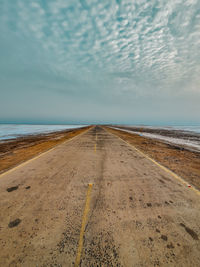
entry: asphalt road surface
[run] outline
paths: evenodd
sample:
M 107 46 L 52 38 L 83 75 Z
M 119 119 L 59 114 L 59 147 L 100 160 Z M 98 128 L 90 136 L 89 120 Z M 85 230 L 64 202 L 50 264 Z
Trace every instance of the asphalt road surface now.
M 200 266 L 200 195 L 140 154 L 130 146 L 103 128 L 97 126 L 48 152 L 0 176 L 0 266 L 113 266 L 177 266 Z

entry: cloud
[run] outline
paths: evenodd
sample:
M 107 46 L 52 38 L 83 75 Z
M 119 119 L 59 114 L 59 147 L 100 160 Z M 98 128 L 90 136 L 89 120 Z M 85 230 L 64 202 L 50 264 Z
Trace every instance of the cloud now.
M 0 55 L 5 61 L 0 61 L 0 68 L 4 77 L 5 88 L 11 82 L 6 80 L 10 73 L 17 79 L 22 81 L 28 77 L 32 77 L 32 82 L 42 90 L 40 84 L 46 84 L 45 89 L 70 96 L 83 97 L 83 95 L 95 102 L 104 101 L 111 105 L 127 102 L 130 106 L 132 101 L 153 95 L 155 99 L 162 95 L 166 97 L 172 94 L 176 96 L 183 95 L 190 93 L 194 95 L 199 91 L 200 51 L 200 29 L 199 0 L 179 0 L 159 1 L 153 0 L 148 2 L 139 0 L 131 1 L 127 0 L 123 1 L 57 0 L 42 1 L 42 0 L 33 1 L 17 0 L 15 5 L 10 1 L 2 0 L 0 8 L 0 28 L 1 32 Z M 55 86 L 50 86 L 48 79 L 54 81 Z M 37 84 L 33 80 L 37 78 Z M 56 83 L 60 84 L 57 88 Z

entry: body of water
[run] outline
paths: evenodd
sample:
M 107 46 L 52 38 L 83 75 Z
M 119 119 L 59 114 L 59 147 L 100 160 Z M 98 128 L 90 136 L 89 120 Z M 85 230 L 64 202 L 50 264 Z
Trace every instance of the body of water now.
M 140 126 L 143 128 L 161 129 L 173 130 L 188 131 L 198 133 L 200 133 L 200 126 L 162 126 L 164 127 L 160 126 Z
M 21 136 L 31 135 L 35 134 L 48 133 L 62 130 L 78 128 L 86 126 L 84 125 L 37 125 L 17 124 L 0 124 L 0 140 L 6 140 L 20 137 Z
M 141 127 L 141 131 L 134 131 L 135 126 L 131 126 L 133 127 L 132 130 L 130 124 L 130 130 L 125 129 L 118 127 L 111 127 L 113 128 L 122 130 L 126 132 L 132 133 L 149 138 L 156 139 L 169 143 L 190 147 L 192 149 L 194 149 L 200 151 L 200 126 L 167 126 L 163 127 L 159 126 L 136 126 L 137 128 Z M 192 137 L 190 138 L 187 134 L 186 137 L 182 136 L 180 137 L 177 133 L 176 137 L 171 137 L 167 136 L 166 137 L 164 131 L 162 134 L 152 133 L 145 132 L 145 129 L 161 129 L 169 130 L 173 131 L 178 130 L 184 133 L 185 132 L 189 132 L 194 134 L 190 136 Z M 196 136 L 192 136 L 195 134 L 196 132 Z

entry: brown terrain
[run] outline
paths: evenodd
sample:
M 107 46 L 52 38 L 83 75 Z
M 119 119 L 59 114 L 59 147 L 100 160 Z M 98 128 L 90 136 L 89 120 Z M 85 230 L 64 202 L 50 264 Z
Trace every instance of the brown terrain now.
M 40 267 L 49 266 L 148 266 L 180 266 L 200 266 L 200 192 L 193 190 L 141 154 L 118 137 L 121 137 L 157 160 L 155 156 L 163 158 L 175 166 L 174 159 L 177 155 L 177 166 L 180 161 L 177 149 L 170 148 L 161 146 L 160 142 L 154 141 L 157 145 L 144 138 L 140 139 L 136 136 L 124 133 L 104 127 L 96 126 L 89 129 L 67 142 L 62 142 L 52 150 L 5 173 L 0 176 L 0 266 L 36 266 Z M 193 171 L 193 177 L 197 177 L 199 172 Z M 182 165 L 183 170 L 190 167 Z M 161 150 L 159 156 L 156 154 Z

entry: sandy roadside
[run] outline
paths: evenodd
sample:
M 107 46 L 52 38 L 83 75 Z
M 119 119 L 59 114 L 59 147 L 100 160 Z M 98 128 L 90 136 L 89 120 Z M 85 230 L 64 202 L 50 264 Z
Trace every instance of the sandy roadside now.
M 17 165 L 26 161 L 56 146 L 57 145 L 62 143 L 89 129 L 91 127 L 82 127 L 84 128 L 73 129 L 55 132 L 54 133 L 44 134 L 31 135 L 22 137 L 12 140 L 0 142 L 0 174 L 12 168 Z
M 120 126 L 118 127 L 111 127 L 114 129 L 120 129 L 133 134 L 137 134 L 151 139 L 155 139 L 159 141 L 163 142 L 167 144 L 171 144 L 178 147 L 179 148 L 181 148 L 189 150 L 193 152 L 200 152 L 200 133 L 187 130 L 182 130 L 170 128 L 158 128 L 146 127 L 126 126 Z
M 126 132 L 110 128 L 106 128 L 108 131 L 117 135 L 143 152 L 164 166 L 168 168 L 180 176 L 190 184 L 191 184 L 200 190 L 200 153 L 188 150 L 173 144 L 167 144 L 161 141 L 144 137 L 139 135 Z

